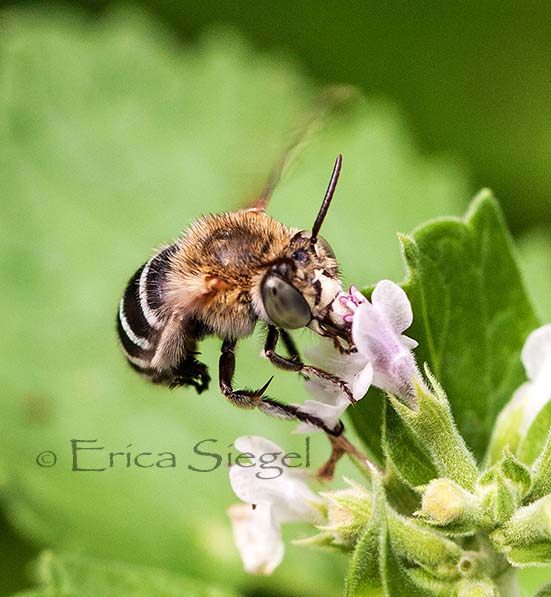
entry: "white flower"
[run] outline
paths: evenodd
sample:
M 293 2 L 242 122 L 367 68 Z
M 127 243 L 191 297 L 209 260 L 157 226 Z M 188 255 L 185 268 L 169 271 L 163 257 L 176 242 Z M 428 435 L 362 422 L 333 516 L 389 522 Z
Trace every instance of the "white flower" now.
M 521 354 L 521 359 L 525 368 L 529 381 L 519 388 L 529 398 L 525 402 L 525 412 L 524 427 L 526 431 L 537 415 L 551 398 L 551 323 L 534 330 L 527 338 Z
M 348 293 L 341 293 L 334 302 L 334 311 L 338 320 L 351 324 L 353 342 L 357 351 L 349 354 L 342 354 L 335 349 L 329 340 L 324 340 L 317 346 L 309 351 L 309 358 L 348 383 L 356 400 L 362 399 L 372 384 L 411 403 L 415 402 L 415 381 L 422 382 L 412 351 L 418 345 L 414 340 L 401 334 L 412 324 L 413 318 L 411 306 L 406 294 L 399 286 L 387 279 L 376 284 L 370 303 L 353 285 Z M 348 397 L 332 383 L 318 377 L 306 382 L 306 388 L 316 399 L 305 401 L 300 409 L 323 419 L 329 427 L 334 427 L 343 413 L 350 404 Z M 297 428 L 297 432 L 320 431 L 316 427 L 302 422 Z
M 534 420 L 551 398 L 551 324 L 547 324 L 535 330 L 529 335 L 521 352 L 521 358 L 529 381 L 521 385 L 515 393 L 512 399 L 499 416 L 497 425 L 502 425 L 510 416 L 514 417 L 520 438 L 524 437 Z
M 285 460 L 285 453 L 278 445 L 264 438 L 256 436 L 247 436 L 236 439 L 235 446 L 240 452 L 251 454 L 251 462 L 232 466 L 230 470 L 230 481 L 233 489 L 237 496 L 246 503 L 232 506 L 228 512 L 232 522 L 234 537 L 246 571 L 256 574 L 270 574 L 279 564 L 283 558 L 284 548 L 281 533 L 281 524 L 287 522 L 304 522 L 319 523 L 324 521 L 319 506 L 324 502 L 308 486 L 306 482 L 308 476 L 306 471 L 293 468 Z

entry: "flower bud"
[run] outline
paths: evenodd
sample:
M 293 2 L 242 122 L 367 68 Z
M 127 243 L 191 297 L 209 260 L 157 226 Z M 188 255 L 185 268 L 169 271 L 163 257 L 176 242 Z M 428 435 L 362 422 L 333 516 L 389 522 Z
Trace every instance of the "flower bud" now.
M 467 491 L 450 479 L 443 478 L 432 480 L 423 491 L 422 506 L 418 514 L 430 523 L 439 526 L 451 526 L 474 530 L 481 514 L 480 503 L 476 496 Z
M 321 493 L 327 502 L 327 512 L 328 524 L 318 527 L 319 529 L 332 536 L 334 545 L 352 547 L 356 542 L 370 518 L 373 511 L 372 496 L 367 489 L 347 479 L 350 489 Z
M 477 483 L 477 494 L 481 500 L 483 512 L 482 526 L 491 528 L 503 523 L 511 517 L 516 509 L 520 506 L 524 497 L 530 489 L 531 481 L 530 471 L 511 454 L 507 450 L 501 461 L 482 474 Z
M 465 579 L 458 584 L 457 591 L 457 597 L 497 597 L 499 593 L 494 583 L 489 579 Z

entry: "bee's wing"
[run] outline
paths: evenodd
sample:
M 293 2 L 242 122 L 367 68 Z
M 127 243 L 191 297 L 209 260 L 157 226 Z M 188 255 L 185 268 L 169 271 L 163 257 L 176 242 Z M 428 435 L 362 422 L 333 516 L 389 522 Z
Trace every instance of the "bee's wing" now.
M 253 204 L 248 207 L 260 210 L 265 210 L 275 189 L 295 156 L 297 151 L 306 143 L 306 134 L 304 138 L 295 142 L 288 147 L 272 169 L 262 191 L 258 197 L 254 200 Z
M 312 139 L 317 132 L 322 128 L 331 114 L 358 96 L 357 90 L 349 86 L 334 86 L 326 89 L 320 96 L 317 103 L 317 107 L 313 114 L 300 128 L 298 133 L 272 169 L 263 190 L 253 201 L 248 203 L 245 208 L 262 210 L 266 209 L 273 193 L 279 182 L 283 177 L 295 158 Z

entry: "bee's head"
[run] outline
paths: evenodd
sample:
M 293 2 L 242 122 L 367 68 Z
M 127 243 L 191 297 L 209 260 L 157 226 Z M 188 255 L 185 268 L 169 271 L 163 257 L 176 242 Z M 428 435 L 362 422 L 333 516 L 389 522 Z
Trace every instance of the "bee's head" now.
M 320 334 L 323 329 L 323 324 L 331 304 L 341 289 L 337 262 L 333 250 L 327 241 L 318 234 L 331 201 L 339 174 L 342 158 L 338 155 L 328 189 L 311 231 L 304 230 L 296 233 L 292 238 L 285 255 L 271 264 L 261 281 L 261 295 L 264 308 L 271 322 L 280 328 L 293 329 L 310 326 Z

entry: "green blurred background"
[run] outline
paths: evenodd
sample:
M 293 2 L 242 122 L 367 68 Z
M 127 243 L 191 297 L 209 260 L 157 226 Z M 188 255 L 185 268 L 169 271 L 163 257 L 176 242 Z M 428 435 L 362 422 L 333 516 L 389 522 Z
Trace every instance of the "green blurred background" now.
M 324 231 L 340 258 L 345 281 L 363 285 L 387 276 L 398 281 L 404 276 L 395 232 L 410 230 L 431 216 L 460 215 L 479 186 L 490 186 L 501 201 L 517 242 L 522 268 L 541 319 L 551 320 L 551 9 L 542 3 L 334 3 L 295 2 L 187 3 L 161 1 L 137 3 L 85 2 L 0 2 L 0 264 L 3 281 L 0 305 L 2 311 L 0 457 L 3 518 L 0 540 L 0 595 L 33 585 L 30 563 L 43 548 L 74 554 L 61 562 L 77 595 L 124 594 L 107 588 L 114 577 L 132 579 L 134 594 L 162 594 L 140 578 L 161 582 L 163 570 L 198 584 L 181 594 L 217 594 L 218 587 L 245 595 L 340 595 L 346 558 L 288 545 L 286 560 L 272 578 L 260 579 L 243 574 L 224 511 L 234 501 L 224 468 L 204 475 L 188 471 L 196 441 L 215 437 L 223 454 L 237 435 L 256 433 L 300 451 L 304 438 L 288 434 L 292 426 L 230 408 L 214 388 L 202 396 L 150 387 L 126 369 L 114 339 L 114 313 L 124 283 L 157 245 L 172 238 L 200 213 L 236 208 L 260 189 L 272 163 L 319 103 L 320 88 L 328 84 L 353 84 L 363 92 L 332 116 L 298 156 L 274 194 L 271 213 L 289 225 L 310 226 L 337 152 L 345 154 L 338 197 Z M 165 470 L 115 468 L 98 474 L 70 472 L 70 438 L 95 439 L 109 451 L 175 451 L 179 467 Z M 259 386 L 272 371 L 258 356 L 262 340 L 258 333 L 240 349 L 237 378 L 242 385 Z M 299 380 L 278 372 L 272 391 L 290 402 L 305 398 Z M 59 463 L 50 469 L 37 466 L 34 457 L 44 449 L 56 451 Z M 545 570 L 523 575 L 525 595 L 551 575 Z M 219 343 L 209 340 L 202 349 L 207 363 L 216 364 Z M 324 438 L 314 437 L 315 464 L 320 464 L 328 452 Z M 102 580 L 98 558 L 122 566 Z M 83 569 L 99 584 L 84 588 Z M 309 529 L 288 529 L 291 538 Z

